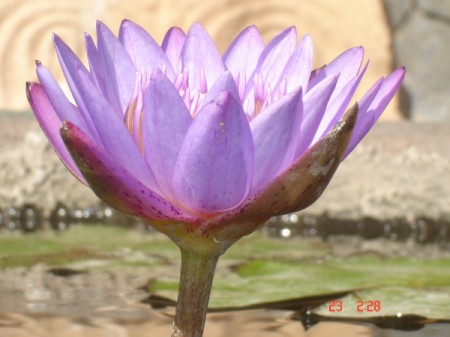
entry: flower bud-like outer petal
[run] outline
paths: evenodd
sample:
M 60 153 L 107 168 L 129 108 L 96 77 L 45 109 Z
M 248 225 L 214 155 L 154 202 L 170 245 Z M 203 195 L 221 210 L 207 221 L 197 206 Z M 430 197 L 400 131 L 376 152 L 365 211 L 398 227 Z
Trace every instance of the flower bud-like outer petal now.
M 225 68 L 220 55 L 213 41 L 209 35 L 200 24 L 194 23 L 191 27 L 188 33 L 180 55 L 182 68 L 187 70 L 188 76 L 189 87 L 192 91 L 196 89 L 202 91 L 203 85 L 201 75 L 203 69 L 206 80 L 206 84 L 207 88 L 210 88 L 225 70 Z
M 148 74 L 152 73 L 153 69 L 158 68 L 162 70 L 165 69 L 166 76 L 168 77 L 173 81 L 175 78 L 175 74 L 173 70 L 172 65 L 169 60 L 164 51 L 144 29 L 136 24 L 129 20 L 123 20 L 119 33 L 119 39 L 122 44 L 129 55 L 135 66 L 137 71 L 145 70 Z
M 161 47 L 166 54 L 168 59 L 172 65 L 173 70 L 176 72 L 180 70 L 179 67 L 180 66 L 179 61 L 182 48 L 186 39 L 186 35 L 183 30 L 178 27 L 173 27 L 168 30 L 162 42 Z
M 261 53 L 264 48 L 264 43 L 258 29 L 254 26 L 250 26 L 243 30 L 233 41 L 225 52 L 222 58 L 228 70 L 235 76 L 239 74 L 245 75 L 245 78 L 249 78 L 256 66 Z
M 173 174 L 172 186 L 179 204 L 191 214 L 195 214 L 204 219 L 210 218 L 227 210 L 238 207 L 247 198 L 250 187 L 253 164 L 254 150 L 250 127 L 241 106 L 229 92 L 223 92 L 213 101 L 207 103 L 199 112 L 189 128 L 181 146 Z
M 38 122 L 55 151 L 58 156 L 64 164 L 75 177 L 84 184 L 88 185 L 72 158 L 60 136 L 60 129 L 62 122 L 52 105 L 50 100 L 41 84 L 37 83 L 28 82 L 26 86 L 26 91 L 28 100 Z
M 122 212 L 149 220 L 156 220 L 157 224 L 161 222 L 192 222 L 196 219 L 182 211 L 148 188 L 132 175 L 112 156 L 81 131 L 78 127 L 66 120 L 61 129 L 61 136 L 66 146 L 79 169 L 91 188 L 97 196 L 111 206 Z
M 99 21 L 97 22 L 98 56 L 103 60 L 105 79 L 105 95 L 118 116 L 122 116 L 126 110 L 132 97 L 135 80 L 135 67 L 129 55 L 124 47 L 106 25 Z
M 203 224 L 204 231 L 214 233 L 222 240 L 237 240 L 236 236 L 249 234 L 273 216 L 294 212 L 306 208 L 318 199 L 330 181 L 340 163 L 352 134 L 358 112 L 358 106 L 356 104 L 347 111 L 341 119 L 329 133 L 312 147 L 300 158 L 251 199 L 244 202 L 243 206 L 208 222 Z

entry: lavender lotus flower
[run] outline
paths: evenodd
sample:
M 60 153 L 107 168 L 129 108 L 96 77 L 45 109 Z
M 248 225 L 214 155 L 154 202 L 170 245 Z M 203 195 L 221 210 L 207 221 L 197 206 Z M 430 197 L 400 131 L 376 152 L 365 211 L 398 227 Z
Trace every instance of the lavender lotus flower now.
M 249 27 L 239 33 L 222 57 L 205 30 L 196 22 L 186 35 L 180 28 L 169 29 L 160 47 L 140 26 L 125 20 L 121 25 L 118 38 L 102 23 L 97 23 L 97 44 L 86 34 L 86 43 L 89 71 L 59 36 L 54 37 L 55 48 L 76 106 L 69 101 L 48 70 L 38 61 L 37 72 L 40 83 L 28 83 L 27 90 L 30 104 L 41 126 L 55 150 L 69 170 L 108 204 L 122 211 L 151 221 L 156 228 L 170 236 L 181 247 L 183 260 L 180 292 L 173 336 L 201 336 L 205 316 L 192 319 L 193 308 L 200 307 L 205 312 L 217 258 L 235 241 L 256 229 L 271 216 L 296 211 L 308 206 L 319 197 L 342 160 L 350 153 L 377 120 L 401 84 L 405 71 L 402 67 L 376 82 L 357 104 L 344 113 L 365 72 L 362 46 L 347 50 L 323 68 L 312 70 L 312 41 L 307 35 L 297 44 L 296 28 L 287 28 L 265 46 L 256 27 Z

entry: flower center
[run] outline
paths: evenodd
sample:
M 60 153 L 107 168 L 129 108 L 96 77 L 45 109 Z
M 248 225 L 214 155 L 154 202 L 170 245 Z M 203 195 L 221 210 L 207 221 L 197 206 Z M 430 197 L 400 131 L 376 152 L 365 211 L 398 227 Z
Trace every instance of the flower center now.
M 287 81 L 286 76 L 273 86 L 273 84 L 268 81 L 264 80 L 263 76 L 260 72 L 253 76 L 253 87 L 246 93 L 246 84 L 245 73 L 241 73 L 236 76 L 235 80 L 243 106 L 243 108 L 250 120 L 254 119 L 261 111 L 271 104 L 287 94 Z
M 275 85 L 265 80 L 262 74 L 258 73 L 253 76 L 253 86 L 247 91 L 247 81 L 245 73 L 238 73 L 234 79 L 244 111 L 248 118 L 249 122 L 255 118 L 261 111 L 271 104 L 287 94 L 287 81 L 286 77 L 282 78 Z M 146 72 L 142 70 L 136 74 L 136 82 L 132 98 L 125 112 L 124 122 L 139 148 L 143 153 L 142 134 L 143 98 L 145 90 L 149 84 L 150 79 Z M 204 70 L 200 69 L 200 84 L 198 89 L 189 87 L 189 74 L 186 68 L 182 72 L 178 73 L 174 82 L 174 86 L 183 100 L 193 118 L 194 118 L 202 107 L 208 91 Z
M 132 98 L 125 112 L 124 119 L 125 124 L 134 139 L 140 150 L 143 154 L 142 130 L 143 106 L 143 94 L 145 89 L 149 83 L 149 79 L 145 71 L 141 71 L 136 74 L 136 81 L 134 90 Z
M 187 107 L 192 116 L 194 118 L 202 106 L 205 98 L 207 94 L 207 86 L 206 81 L 205 74 L 203 69 L 200 70 L 200 89 L 191 89 L 189 86 L 189 74 L 186 68 L 182 71 L 184 72 L 180 72 L 176 78 L 174 85 Z

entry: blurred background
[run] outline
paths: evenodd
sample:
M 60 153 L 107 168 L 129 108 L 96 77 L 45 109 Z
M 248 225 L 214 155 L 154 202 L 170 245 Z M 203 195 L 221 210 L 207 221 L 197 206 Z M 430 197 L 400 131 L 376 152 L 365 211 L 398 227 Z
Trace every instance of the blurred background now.
M 450 0 L 218 0 L 205 2 L 193 0 L 0 0 L 0 336 L 147 336 L 149 330 L 159 336 L 168 335 L 170 313 L 149 312 L 147 304 L 138 304 L 145 295 L 156 293 L 175 299 L 179 257 L 174 246 L 155 235 L 142 235 L 151 231 L 149 225 L 121 215 L 100 202 L 92 192 L 72 177 L 58 159 L 33 117 L 26 99 L 24 82 L 36 80 L 34 60 L 39 60 L 49 68 L 64 88 L 65 84 L 53 46 L 51 33 L 57 33 L 85 61 L 84 31 L 95 36 L 95 22 L 99 18 L 116 33 L 124 17 L 140 24 L 160 43 L 170 26 L 179 26 L 186 31 L 195 20 L 203 24 L 222 53 L 238 32 L 249 25 L 256 25 L 267 42 L 285 27 L 295 25 L 299 35 L 310 34 L 314 42 L 314 66 L 322 66 L 348 48 L 363 45 L 370 64 L 355 101 L 378 79 L 400 66 L 406 66 L 407 74 L 403 86 L 370 134 L 342 165 L 320 200 L 303 212 L 274 218 L 263 229 L 264 237 L 256 235 L 243 239 L 236 251 L 230 251 L 218 274 L 217 288 L 213 292 L 213 305 L 238 305 L 301 296 L 366 287 L 376 289 L 345 300 L 344 307 L 355 309 L 355 300 L 363 298 L 382 302 L 385 317 L 403 312 L 448 320 L 446 324 L 421 333 L 425 321 L 414 315 L 404 329 L 420 331 L 396 334 L 400 326 L 389 323 L 373 321 L 378 327 L 325 323 L 308 330 L 299 329 L 303 316 L 286 319 L 285 313 L 227 314 L 213 317 L 208 336 L 236 335 L 244 327 L 246 337 L 261 336 L 261 321 L 269 336 L 384 336 L 395 337 L 448 336 L 450 296 L 450 139 Z M 304 327 L 313 327 L 315 316 L 308 316 Z M 76 226 L 81 223 L 117 225 L 113 226 Z M 318 313 L 330 315 L 329 307 L 325 306 Z M 61 320 L 60 315 L 79 319 Z M 267 241 L 267 237 L 285 240 Z M 131 226 L 142 231 L 127 230 Z
M 316 66 L 322 66 L 341 52 L 353 46 L 363 45 L 366 50 L 366 58 L 372 61 L 365 79 L 365 89 L 380 77 L 388 73 L 394 66 L 394 58 L 392 48 L 394 41 L 383 2 L 379 0 L 355 1 L 350 0 L 332 1 L 328 0 L 308 1 L 286 0 L 281 1 L 265 0 L 240 1 L 236 0 L 222 0 L 207 2 L 191 0 L 178 1 L 172 0 L 130 0 L 126 1 L 104 0 L 2 0 L 0 7 L 0 29 L 1 33 L 0 46 L 1 73 L 0 86 L 0 109 L 17 111 L 29 109 L 23 90 L 25 81 L 34 80 L 34 60 L 38 59 L 51 68 L 52 72 L 58 75 L 58 79 L 63 82 L 52 40 L 52 32 L 58 33 L 83 59 L 85 54 L 83 33 L 87 32 L 95 37 L 95 23 L 97 19 L 102 20 L 117 34 L 121 20 L 128 18 L 146 28 L 156 41 L 161 42 L 166 30 L 172 26 L 181 26 L 186 32 L 194 21 L 201 22 L 217 43 L 219 50 L 223 53 L 230 42 L 246 26 L 254 24 L 259 28 L 266 42 L 286 27 L 293 25 L 297 27 L 299 35 L 311 34 L 314 42 Z M 396 100 L 385 117 L 392 119 L 401 117 Z
M 84 31 L 95 36 L 95 21 L 100 18 L 116 33 L 123 18 L 128 18 L 145 27 L 157 41 L 161 42 L 166 30 L 175 25 L 187 31 L 194 20 L 203 23 L 222 53 L 235 36 L 246 26 L 254 24 L 259 28 L 266 42 L 287 26 L 297 26 L 299 36 L 310 33 L 314 44 L 314 62 L 317 67 L 324 65 L 344 50 L 359 45 L 364 46 L 369 67 L 354 100 L 358 99 L 379 78 L 386 75 L 396 67 L 406 65 L 407 75 L 402 88 L 381 117 L 382 121 L 399 122 L 394 126 L 380 127 L 377 135 L 364 142 L 361 149 L 352 154 L 323 199 L 311 209 L 313 213 L 349 214 L 354 217 L 369 216 L 378 218 L 428 216 L 437 217 L 446 212 L 441 206 L 449 204 L 449 184 L 438 182 L 435 177 L 446 173 L 448 164 L 446 126 L 450 119 L 450 64 L 448 60 L 450 36 L 450 0 L 341 0 L 337 1 L 327 0 L 221 0 L 206 2 L 191 0 L 126 0 L 1 0 L 0 8 L 0 209 L 33 205 L 42 210 L 47 218 L 59 203 L 71 208 L 80 209 L 97 205 L 97 199 L 89 190 L 77 182 L 58 161 L 30 113 L 25 93 L 25 82 L 36 80 L 34 61 L 37 59 L 50 68 L 62 86 L 66 87 L 52 43 L 52 33 L 58 33 L 81 58 L 85 60 Z M 378 159 L 383 165 L 381 172 L 376 165 L 364 165 L 367 155 L 374 163 Z M 434 195 L 433 201 L 423 202 L 423 195 Z M 404 176 L 415 177 L 415 184 L 408 184 Z M 405 164 L 410 160 L 413 169 L 405 173 Z M 340 196 L 343 192 L 348 196 L 344 204 Z M 398 138 L 395 149 L 392 140 Z M 349 176 L 352 183 L 347 187 Z

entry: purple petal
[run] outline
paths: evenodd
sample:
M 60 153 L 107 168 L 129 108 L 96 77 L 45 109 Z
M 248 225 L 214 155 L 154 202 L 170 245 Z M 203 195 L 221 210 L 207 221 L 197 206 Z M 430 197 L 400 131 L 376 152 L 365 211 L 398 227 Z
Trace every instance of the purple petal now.
M 326 107 L 336 85 L 339 75 L 340 74 L 334 74 L 321 81 L 322 82 L 306 93 L 303 99 L 303 119 L 300 132 L 303 133 L 297 146 L 295 158 L 300 156 L 310 147 L 315 136 L 323 115 L 325 113 Z
M 254 166 L 252 184 L 251 190 L 250 194 L 259 190 L 267 184 L 286 167 L 286 163 L 291 163 L 294 157 L 296 148 L 296 144 L 293 140 L 299 132 L 303 110 L 301 98 L 302 94 L 301 89 L 283 97 L 263 110 L 250 124 L 253 137 L 255 152 Z
M 193 218 L 177 208 L 161 197 L 139 181 L 131 174 L 116 160 L 106 151 L 99 146 L 74 125 L 69 122 L 65 122 L 61 131 L 61 135 L 72 156 L 92 189 L 103 201 L 120 211 L 146 219 L 153 220 L 191 221 Z
M 222 60 L 218 51 L 211 38 L 201 25 L 197 23 L 194 23 L 189 31 L 181 52 L 182 68 L 187 69 L 189 80 L 189 87 L 203 92 L 202 87 L 203 87 L 202 70 L 206 79 L 207 88 L 211 87 L 217 79 L 225 70 Z
M 155 67 L 165 71 L 167 77 L 174 81 L 175 74 L 172 65 L 163 50 L 145 30 L 136 24 L 128 20 L 124 20 L 121 25 L 119 33 L 119 39 L 125 48 L 134 64 L 136 69 L 140 72 L 143 68 L 150 75 Z
M 360 73 L 347 83 L 347 85 L 343 88 L 339 94 L 335 96 L 336 88 L 333 94 L 335 97 L 332 101 L 331 99 L 321 120 L 313 142 L 314 143 L 327 134 L 330 129 L 334 126 L 341 117 L 344 111 L 349 104 L 367 68 L 368 62 Z
M 217 80 L 209 91 L 204 100 L 204 102 L 208 103 L 214 100 L 225 91 L 231 94 L 236 101 L 240 101 L 240 97 L 233 77 L 229 71 L 225 71 Z
M 97 24 L 98 50 L 99 54 L 103 61 L 105 74 L 107 74 L 107 81 L 105 77 L 106 92 L 105 95 L 118 116 L 123 116 L 130 102 L 132 96 L 136 78 L 136 70 L 130 57 L 125 49 L 120 42 L 109 29 L 102 22 L 98 21 Z
M 80 92 L 83 96 L 84 102 L 89 110 L 103 146 L 111 155 L 116 160 L 121 163 L 128 172 L 154 191 L 159 193 L 159 188 L 150 170 L 128 130 L 122 120 L 117 115 L 110 112 L 112 108 L 110 105 L 90 80 L 90 78 L 80 71 L 79 74 Z
M 65 120 L 69 120 L 83 130 L 85 133 L 90 134 L 85 123 L 80 114 L 77 108 L 71 104 L 58 84 L 47 68 L 41 64 L 37 62 L 37 70 L 36 68 L 37 75 L 44 91 L 53 108 L 57 114 L 60 122 Z M 38 91 L 42 90 L 39 87 Z
M 373 94 L 375 90 L 370 89 L 368 93 L 360 100 L 360 113 L 351 140 L 345 153 L 344 158 L 351 152 L 367 133 L 378 119 L 389 103 L 399 88 L 404 78 L 406 69 L 402 67 L 397 69 L 388 76 L 382 80 L 381 84 L 376 83 L 373 88 L 379 87 L 374 96 Z
M 172 193 L 171 182 L 176 160 L 182 143 L 189 128 L 192 122 L 192 118 L 184 102 L 173 85 L 161 71 L 155 70 L 152 75 L 149 85 L 144 94 L 142 129 L 143 134 L 142 138 L 145 158 L 161 188 L 164 193 L 171 199 Z
M 340 163 L 352 133 L 357 114 L 357 106 L 353 106 L 329 134 L 318 142 L 259 193 L 247 200 L 242 206 L 223 215 L 221 219 L 233 223 L 239 223 L 254 219 L 265 219 L 271 216 L 285 214 L 301 210 L 312 204 L 322 194 Z
M 37 83 L 27 83 L 27 98 L 39 124 L 60 159 L 74 176 L 83 183 L 87 185 L 87 183 L 73 160 L 60 136 L 60 129 L 62 122 L 60 118 L 54 109 L 42 86 Z
M 284 69 L 296 46 L 296 40 L 297 36 L 295 27 L 290 27 L 282 32 L 269 42 L 269 43 L 262 52 L 258 61 L 257 67 L 256 67 L 251 79 L 249 81 L 248 86 L 253 87 L 253 79 L 256 74 L 261 73 L 265 82 L 269 83 L 273 89 L 278 82 Z
M 180 61 L 180 54 L 186 39 L 186 36 L 182 29 L 178 27 L 173 27 L 169 29 L 164 38 L 161 47 L 165 52 L 170 62 L 175 73 L 180 73 L 182 70 L 178 68 L 182 65 L 178 62 Z
M 357 75 L 361 66 L 364 54 L 364 50 L 363 47 L 356 47 L 348 50 L 344 52 L 337 57 L 331 62 L 327 65 L 317 71 L 310 81 L 308 89 L 309 91 L 312 88 L 325 78 L 331 74 L 340 73 L 340 77 L 336 85 L 336 89 L 331 98 L 332 101 L 339 93 L 348 82 Z
M 239 74 L 244 74 L 247 79 L 251 76 L 256 66 L 261 53 L 264 48 L 264 44 L 258 29 L 254 26 L 249 26 L 241 32 L 232 42 L 224 54 L 222 58 L 228 70 L 235 76 Z
M 58 57 L 67 82 L 80 112 L 90 132 L 94 139 L 99 140 L 98 135 L 91 117 L 84 103 L 84 101 L 79 91 L 78 74 L 77 76 L 78 71 L 83 72 L 86 76 L 90 76 L 90 74 L 72 50 L 54 33 L 54 42 Z
M 225 92 L 216 99 L 218 100 L 209 103 L 199 112 L 188 131 L 180 150 L 173 177 L 173 185 L 181 205 L 192 213 L 207 217 L 213 213 L 223 211 L 237 206 L 246 198 L 250 187 L 253 162 L 253 146 L 251 132 L 246 116 L 239 103 L 229 93 Z
M 106 95 L 105 74 L 104 65 L 103 61 L 100 56 L 97 48 L 92 38 L 89 34 L 85 34 L 85 47 L 86 47 L 91 76 L 92 80 L 102 92 Z
M 284 77 L 288 78 L 287 79 L 287 92 L 292 92 L 296 90 L 301 87 L 306 91 L 312 67 L 313 49 L 311 37 L 309 35 L 305 35 L 300 42 L 298 46 L 293 53 L 289 59 L 284 69 L 279 81 L 277 85 L 279 86 Z

